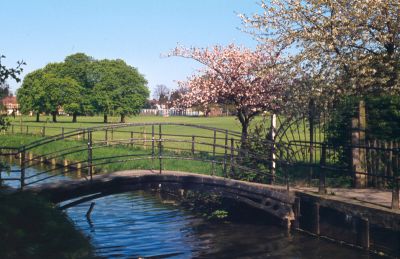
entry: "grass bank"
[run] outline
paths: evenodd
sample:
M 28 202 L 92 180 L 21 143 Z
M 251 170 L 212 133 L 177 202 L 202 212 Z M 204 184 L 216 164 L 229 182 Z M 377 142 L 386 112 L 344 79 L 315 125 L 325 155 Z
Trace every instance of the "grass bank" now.
M 118 145 L 116 146 L 94 146 L 92 153 L 93 162 L 96 172 L 105 173 L 131 169 L 150 169 L 159 170 L 158 149 L 155 149 L 155 158 L 152 162 L 151 155 L 151 149 L 144 149 L 140 147 L 131 147 L 124 145 Z M 61 140 L 56 142 L 52 142 L 35 148 L 30 150 L 35 156 L 44 155 L 49 159 L 55 156 L 58 163 L 63 164 L 65 160 L 69 161 L 69 164 L 81 161 L 86 162 L 88 155 L 86 147 L 86 142 L 82 141 L 68 140 Z M 192 157 L 188 152 L 176 152 L 164 150 L 162 155 L 166 158 L 162 161 L 163 170 L 171 170 L 191 172 L 206 174 L 212 173 L 212 164 L 208 162 L 189 160 L 184 160 L 188 158 L 201 159 L 212 159 L 208 153 L 202 152 L 196 154 Z M 42 138 L 38 136 L 16 134 L 14 135 L 0 135 L 0 142 L 2 146 L 15 147 L 26 145 Z M 215 169 L 216 175 L 222 175 L 223 171 L 222 165 L 216 164 Z M 60 155 L 60 152 L 74 149 L 74 147 L 79 147 L 75 150 L 84 149 L 70 154 Z M 175 159 L 169 159 L 166 157 L 175 157 Z
M 42 198 L 32 194 L 26 193 L 3 194 L 0 188 L 0 258 L 6 259 L 31 258 L 95 258 L 92 247 L 89 241 L 85 238 L 83 234 L 76 230 L 72 224 L 63 213 L 53 208 L 53 205 Z

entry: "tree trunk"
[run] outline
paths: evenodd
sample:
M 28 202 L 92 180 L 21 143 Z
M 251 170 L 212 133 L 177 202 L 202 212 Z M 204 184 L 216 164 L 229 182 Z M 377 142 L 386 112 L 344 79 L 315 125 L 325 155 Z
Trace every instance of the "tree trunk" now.
M 57 117 L 57 112 L 51 112 L 52 117 L 52 121 L 55 122 L 57 122 L 57 118 L 56 115 Z
M 120 124 L 121 123 L 125 123 L 126 122 L 125 115 L 126 114 L 121 114 Z
M 241 136 L 241 148 L 244 149 L 247 147 L 247 143 L 248 133 L 248 129 L 250 121 L 250 119 L 248 115 L 247 117 L 245 111 L 239 109 L 237 115 L 242 127 Z
M 75 113 L 73 113 L 73 117 L 72 122 L 75 123 L 77 122 L 77 114 Z
M 103 121 L 104 123 L 108 123 L 108 115 L 106 114 L 104 114 L 104 120 Z
M 246 119 L 244 123 L 242 123 L 241 141 L 241 147 L 242 149 L 246 149 L 248 146 L 247 147 L 248 141 L 248 131 L 249 121 L 247 120 Z
M 41 121 L 39 119 L 40 114 L 38 111 L 36 114 L 36 122 L 37 122 Z

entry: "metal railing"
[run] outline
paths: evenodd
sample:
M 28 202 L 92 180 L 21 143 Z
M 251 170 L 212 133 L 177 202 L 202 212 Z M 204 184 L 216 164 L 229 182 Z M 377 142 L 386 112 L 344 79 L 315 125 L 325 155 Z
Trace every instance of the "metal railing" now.
M 93 175 L 104 169 L 114 165 L 113 170 L 117 168 L 130 169 L 149 169 L 154 170 L 161 174 L 165 170 L 171 169 L 188 171 L 188 167 L 194 166 L 202 172 L 227 178 L 240 179 L 259 182 L 280 184 L 285 185 L 289 188 L 288 175 L 283 173 L 287 160 L 281 159 L 279 154 L 274 157 L 260 157 L 256 154 L 241 147 L 240 138 L 240 132 L 197 125 L 174 123 L 127 123 L 72 130 L 67 132 L 64 128 L 57 128 L 61 133 L 45 137 L 46 127 L 36 133 L 41 138 L 17 149 L 20 160 L 20 178 L 11 180 L 20 180 L 20 189 L 78 169 L 84 172 L 88 180 L 92 180 Z M 51 161 L 52 167 L 29 176 L 24 175 L 27 169 L 37 166 L 46 161 Z M 257 159 L 258 163 L 269 165 L 262 168 L 245 163 L 246 159 Z M 172 164 L 171 160 L 190 161 L 179 164 Z M 280 146 L 271 142 L 270 146 L 279 151 Z M 28 132 L 35 126 L 29 126 L 24 133 L 33 134 L 34 131 Z M 277 172 L 276 168 L 270 167 L 272 163 L 283 169 Z M 15 134 L 15 129 L 10 131 Z M 188 134 L 195 131 L 195 134 Z M 279 152 L 283 154 L 288 152 Z M 148 161 L 144 163 L 140 161 Z
M 197 171 L 223 177 L 264 183 L 284 185 L 289 191 L 289 186 L 297 186 L 299 180 L 304 183 L 318 187 L 319 194 L 325 194 L 328 187 L 357 187 L 357 181 L 363 181 L 363 187 L 392 190 L 392 209 L 399 209 L 400 147 L 396 145 L 335 145 L 324 142 L 292 141 L 285 143 L 275 143 L 271 141 L 249 138 L 247 145 L 243 146 L 240 140 L 240 132 L 197 125 L 173 123 L 127 123 L 64 131 L 67 128 L 56 128 L 60 133 L 46 137 L 42 135 L 49 128 L 38 131 L 39 139 L 21 147 L 0 149 L 0 154 L 18 156 L 20 163 L 20 173 L 18 178 L 4 180 L 19 180 L 21 188 L 77 170 L 83 171 L 89 181 L 95 174 L 105 170 L 148 169 L 161 173 L 165 170 Z M 26 170 L 47 161 L 53 163 L 52 167 L 26 177 Z M 363 165 L 355 167 L 349 157 L 356 151 L 363 155 Z M 262 152 L 251 148 L 253 142 L 262 142 Z M 171 161 L 185 161 L 178 165 Z M 27 127 L 28 134 L 32 134 Z

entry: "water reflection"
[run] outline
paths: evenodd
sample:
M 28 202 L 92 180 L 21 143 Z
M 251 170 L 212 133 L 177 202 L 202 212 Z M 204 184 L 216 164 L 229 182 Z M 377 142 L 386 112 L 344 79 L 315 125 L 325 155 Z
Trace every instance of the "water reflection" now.
M 51 170 L 51 167 L 47 166 L 42 166 L 40 170 L 36 169 L 38 168 L 30 167 L 26 168 L 25 173 L 25 184 L 29 185 L 36 182 L 40 180 L 39 184 L 48 183 L 60 180 L 67 180 L 72 178 L 76 179 L 81 177 L 78 176 L 82 175 L 80 171 L 76 171 L 65 173 L 64 174 L 63 169 L 55 169 L 50 172 L 46 173 L 41 173 Z M 4 184 L 11 187 L 16 188 L 20 188 L 20 181 L 13 180 L 11 181 L 6 179 L 16 178 L 20 178 L 20 167 L 13 164 L 10 168 L 10 172 L 5 171 L 1 173 L 1 179 L 4 180 Z
M 84 233 L 89 236 L 97 250 L 98 255 L 110 258 L 136 258 L 140 257 L 155 258 L 371 258 L 375 257 L 358 250 L 310 237 L 297 232 L 289 233 L 279 227 L 263 224 L 223 222 L 210 222 L 199 216 L 194 215 L 178 206 L 170 203 L 165 203 L 157 196 L 148 192 L 131 192 L 127 193 L 116 194 L 96 199 L 96 205 L 91 215 L 91 224 L 87 220 L 85 215 L 90 205 L 89 201 L 67 210 L 67 214 Z

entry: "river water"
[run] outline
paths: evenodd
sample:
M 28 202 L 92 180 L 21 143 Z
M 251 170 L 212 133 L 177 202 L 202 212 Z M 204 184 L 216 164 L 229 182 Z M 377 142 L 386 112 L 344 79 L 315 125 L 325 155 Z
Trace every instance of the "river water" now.
M 261 223 L 256 223 L 251 220 L 230 222 L 211 221 L 180 206 L 172 200 L 162 198 L 156 193 L 145 191 L 137 191 L 110 195 L 80 204 L 66 210 L 66 214 L 74 222 L 75 226 L 89 238 L 94 246 L 97 255 L 106 258 L 137 258 L 141 257 L 150 258 L 373 258 L 377 255 L 371 255 L 360 250 L 317 238 L 295 231 L 289 233 L 284 229 L 267 222 Z M 96 202 L 89 221 L 85 215 L 91 202 Z M 31 168 L 27 170 L 27 175 L 32 175 L 37 172 L 36 169 Z M 16 186 L 16 183 L 8 182 L 11 186 Z M 57 179 L 67 178 L 65 176 L 61 176 Z

